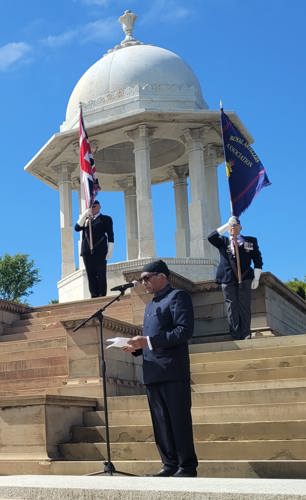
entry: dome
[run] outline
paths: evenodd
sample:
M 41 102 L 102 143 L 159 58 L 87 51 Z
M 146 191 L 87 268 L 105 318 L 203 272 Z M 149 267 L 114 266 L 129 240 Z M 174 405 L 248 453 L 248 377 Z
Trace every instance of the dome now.
M 176 54 L 168 50 L 151 45 L 146 45 L 136 41 L 127 43 L 123 42 L 112 51 L 105 55 L 88 69 L 75 86 L 68 103 L 66 114 L 65 130 L 76 127 L 79 111 L 79 104 L 82 103 L 88 121 L 96 122 L 97 120 L 106 119 L 111 116 L 124 114 L 139 110 L 174 111 L 207 109 L 207 105 L 203 99 L 199 82 L 190 67 Z

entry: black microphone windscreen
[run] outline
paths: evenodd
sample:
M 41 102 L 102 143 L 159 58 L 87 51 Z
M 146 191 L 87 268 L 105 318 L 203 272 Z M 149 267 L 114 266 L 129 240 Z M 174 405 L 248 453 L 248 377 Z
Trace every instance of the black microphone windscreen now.
M 134 281 L 132 282 L 126 283 L 122 285 L 114 286 L 116 287 L 111 288 L 111 291 L 119 291 L 121 292 L 127 290 L 128 288 L 132 288 L 138 285 L 138 281 Z

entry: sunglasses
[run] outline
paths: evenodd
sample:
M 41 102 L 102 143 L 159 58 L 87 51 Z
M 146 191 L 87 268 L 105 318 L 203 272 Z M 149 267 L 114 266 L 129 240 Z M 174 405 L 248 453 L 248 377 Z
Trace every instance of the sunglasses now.
M 144 283 L 149 282 L 152 277 L 157 275 L 160 273 L 155 272 L 157 273 L 152 273 L 144 276 L 140 278 L 140 282 Z

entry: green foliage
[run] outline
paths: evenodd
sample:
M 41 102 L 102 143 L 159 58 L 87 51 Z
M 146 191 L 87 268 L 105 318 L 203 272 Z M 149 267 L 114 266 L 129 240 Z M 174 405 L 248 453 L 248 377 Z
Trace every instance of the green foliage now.
M 32 293 L 31 288 L 41 280 L 39 276 L 39 270 L 34 267 L 34 261 L 29 259 L 29 256 L 25 254 L 18 254 L 14 255 L 4 254 L 0 259 L 0 299 L 17 302 L 21 302 L 21 299 L 28 296 Z
M 285 283 L 289 288 L 300 296 L 305 300 L 306 298 L 306 276 L 305 276 L 303 281 L 296 278 L 294 278 L 291 280 Z
M 59 300 L 57 299 L 51 299 L 49 302 L 49 304 L 58 304 L 59 302 Z

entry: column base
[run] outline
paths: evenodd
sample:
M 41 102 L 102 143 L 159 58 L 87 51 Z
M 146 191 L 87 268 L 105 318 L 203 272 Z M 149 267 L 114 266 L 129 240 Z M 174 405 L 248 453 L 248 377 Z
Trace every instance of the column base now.
M 135 273 L 137 276 L 145 264 L 161 258 L 166 262 L 170 270 L 194 282 L 198 282 L 206 280 L 212 280 L 215 278 L 218 261 L 200 258 L 183 258 L 161 257 L 151 257 L 120 262 L 108 265 L 107 270 L 108 295 L 113 295 L 118 292 L 110 292 L 110 289 L 126 281 L 125 273 Z M 58 282 L 59 303 L 77 300 L 81 300 L 90 298 L 86 273 L 85 270 L 81 269 L 67 276 Z

